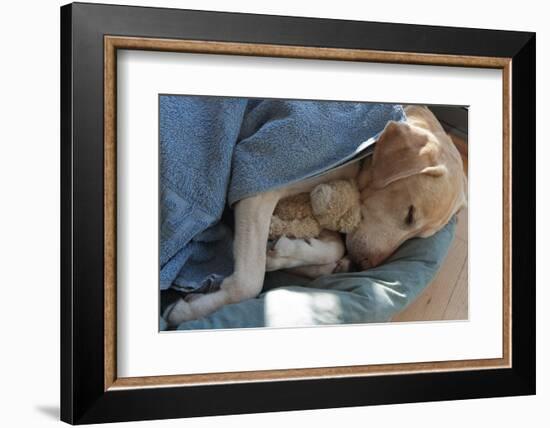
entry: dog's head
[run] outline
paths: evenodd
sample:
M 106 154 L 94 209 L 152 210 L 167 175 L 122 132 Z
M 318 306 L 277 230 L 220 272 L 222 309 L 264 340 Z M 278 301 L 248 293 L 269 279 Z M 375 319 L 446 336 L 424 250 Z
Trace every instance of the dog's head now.
M 365 162 L 358 176 L 358 184 L 361 191 L 362 219 L 358 229 L 347 235 L 346 246 L 351 257 L 363 270 L 376 266 L 385 260 L 406 240 L 413 237 L 428 237 L 442 228 L 458 210 L 466 204 L 466 190 L 467 184 L 460 154 L 433 114 L 426 108 L 416 107 L 407 111 L 408 118 L 407 122 L 389 122 L 379 138 L 373 156 Z

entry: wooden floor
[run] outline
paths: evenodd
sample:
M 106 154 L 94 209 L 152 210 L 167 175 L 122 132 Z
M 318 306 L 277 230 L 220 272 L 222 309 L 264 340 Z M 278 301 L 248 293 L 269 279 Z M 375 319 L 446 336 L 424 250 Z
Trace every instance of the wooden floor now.
M 458 215 L 458 222 L 454 240 L 444 263 L 435 278 L 417 299 L 400 313 L 393 317 L 394 322 L 417 321 L 448 320 L 463 320 L 468 319 L 468 216 L 468 209 L 463 209 Z M 467 158 L 467 145 L 460 139 L 452 137 L 463 158 L 466 174 L 468 165 Z

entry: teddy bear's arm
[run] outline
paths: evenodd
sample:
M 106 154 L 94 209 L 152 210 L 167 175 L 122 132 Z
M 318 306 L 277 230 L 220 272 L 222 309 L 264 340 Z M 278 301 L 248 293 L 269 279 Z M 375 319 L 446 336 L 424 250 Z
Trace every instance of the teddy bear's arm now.
M 290 238 L 296 238 L 300 239 L 318 237 L 321 231 L 321 227 L 318 221 L 312 217 L 308 217 L 303 219 L 283 220 L 276 215 L 273 215 L 271 221 L 269 235 L 269 239 L 276 239 L 284 235 Z

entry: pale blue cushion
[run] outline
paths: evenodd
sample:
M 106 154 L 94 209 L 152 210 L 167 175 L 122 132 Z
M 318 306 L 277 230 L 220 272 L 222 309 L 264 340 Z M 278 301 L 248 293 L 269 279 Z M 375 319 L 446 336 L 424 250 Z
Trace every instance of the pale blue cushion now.
M 282 272 L 274 272 L 267 275 L 262 294 L 257 298 L 224 307 L 209 316 L 202 319 L 183 323 L 178 326 L 178 330 L 265 327 L 289 327 L 336 324 L 384 322 L 389 320 L 413 301 L 432 280 L 443 262 L 454 237 L 456 221 L 455 216 L 443 229 L 431 237 L 412 239 L 403 244 L 386 263 L 378 267 L 362 272 L 335 274 L 312 281 Z

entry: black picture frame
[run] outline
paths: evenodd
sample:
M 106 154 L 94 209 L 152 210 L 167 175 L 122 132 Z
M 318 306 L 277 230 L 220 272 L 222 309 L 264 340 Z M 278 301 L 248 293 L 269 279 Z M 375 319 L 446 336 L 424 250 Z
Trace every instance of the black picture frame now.
M 61 7 L 61 420 L 75 424 L 293 410 L 535 394 L 535 33 L 306 18 L 76 3 Z M 103 64 L 105 35 L 109 35 L 358 49 L 433 54 L 504 57 L 512 59 L 512 257 L 512 367 L 504 369 L 442 372 L 207 385 L 109 390 L 104 389 L 104 238 Z

